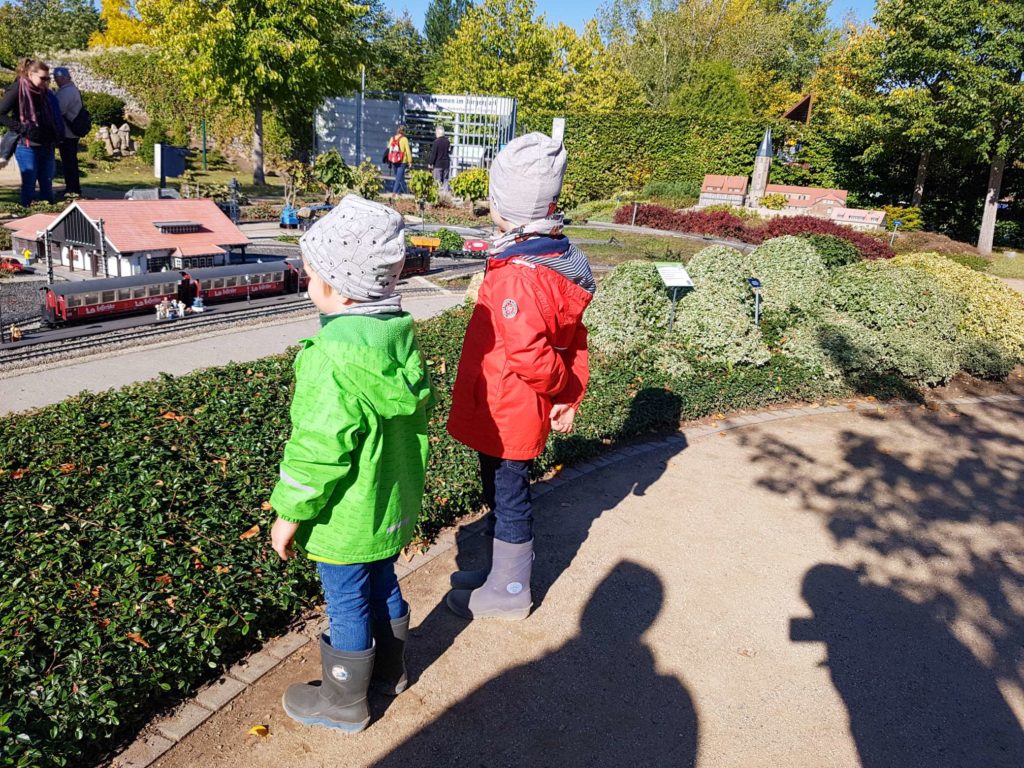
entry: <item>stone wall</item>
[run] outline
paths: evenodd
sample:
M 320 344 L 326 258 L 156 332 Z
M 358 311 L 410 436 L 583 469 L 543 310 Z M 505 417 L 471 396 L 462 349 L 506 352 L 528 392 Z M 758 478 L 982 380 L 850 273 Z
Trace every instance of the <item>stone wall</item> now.
M 57 54 L 52 58 L 46 60 L 51 67 L 63 66 L 69 69 L 73 80 L 80 90 L 102 93 L 117 97 L 125 102 L 125 112 L 127 116 L 148 121 L 148 117 L 142 105 L 125 90 L 108 80 L 95 75 L 86 63 L 76 60 L 75 54 L 65 55 Z

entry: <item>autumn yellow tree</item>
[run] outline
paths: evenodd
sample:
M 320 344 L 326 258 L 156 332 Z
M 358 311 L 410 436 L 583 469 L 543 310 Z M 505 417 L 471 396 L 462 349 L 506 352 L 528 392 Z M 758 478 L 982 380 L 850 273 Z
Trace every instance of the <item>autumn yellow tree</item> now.
M 149 30 L 141 19 L 134 6 L 132 0 L 101 0 L 100 22 L 101 28 L 90 36 L 89 47 L 116 47 L 150 43 L 151 39 Z

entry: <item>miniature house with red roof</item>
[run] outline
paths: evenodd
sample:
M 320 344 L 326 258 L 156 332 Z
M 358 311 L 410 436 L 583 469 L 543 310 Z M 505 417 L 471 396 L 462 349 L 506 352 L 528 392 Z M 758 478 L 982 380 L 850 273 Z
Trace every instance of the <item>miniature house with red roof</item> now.
M 771 128 L 765 132 L 755 157 L 754 169 L 748 193 L 746 176 L 705 175 L 697 208 L 719 205 L 754 208 L 763 216 L 808 215 L 826 219 L 858 229 L 876 229 L 883 226 L 885 212 L 847 208 L 848 191 L 838 189 L 805 187 L 768 183 L 773 157 Z M 786 200 L 780 212 L 763 207 L 763 198 L 770 195 L 780 195 Z M 809 111 L 810 102 L 806 100 Z
M 224 214 L 214 201 L 206 199 L 164 200 L 101 200 L 76 201 L 58 215 L 39 214 L 8 223 L 6 227 L 13 230 L 12 239 L 13 251 L 21 256 L 26 250 L 43 260 L 48 246 L 54 261 L 73 270 L 83 270 L 95 276 L 127 276 L 171 269 L 175 270 L 224 265 L 230 262 L 230 253 L 237 249 L 244 256 L 245 248 L 252 243 Z

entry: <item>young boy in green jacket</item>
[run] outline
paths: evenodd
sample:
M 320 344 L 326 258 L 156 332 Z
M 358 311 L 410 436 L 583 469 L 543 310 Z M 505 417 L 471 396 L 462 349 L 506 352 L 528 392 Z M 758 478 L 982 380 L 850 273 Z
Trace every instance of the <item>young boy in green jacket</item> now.
M 412 317 L 403 311 L 395 288 L 404 263 L 405 249 L 402 217 L 390 208 L 349 195 L 299 240 L 310 278 L 309 295 L 321 313 L 321 331 L 306 341 L 295 362 L 295 389 L 291 410 L 293 427 L 270 503 L 278 515 L 271 532 L 272 546 L 283 560 L 293 556 L 293 544 L 317 563 L 327 605 L 331 633 L 321 637 L 322 684 L 292 684 L 283 695 L 284 711 L 295 720 L 354 733 L 363 730 L 371 720 L 365 697 L 371 680 L 392 696 L 406 688 L 404 652 L 409 626 L 409 609 L 401 594 L 393 565 L 399 553 L 410 541 L 420 513 L 428 448 L 427 423 L 433 396 L 424 361 L 417 347 Z

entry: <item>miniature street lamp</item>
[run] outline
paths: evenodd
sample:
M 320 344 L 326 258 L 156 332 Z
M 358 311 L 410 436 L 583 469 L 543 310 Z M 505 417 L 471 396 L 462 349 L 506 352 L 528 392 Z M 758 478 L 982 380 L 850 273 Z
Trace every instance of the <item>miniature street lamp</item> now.
M 752 277 L 747 278 L 747 282 L 753 291 L 755 298 L 755 324 L 759 324 L 760 320 L 760 292 L 762 285 L 759 279 Z
M 902 225 L 902 221 L 898 220 L 893 222 L 893 229 L 890 240 L 889 246 L 892 247 L 894 243 L 897 233 L 898 228 Z

